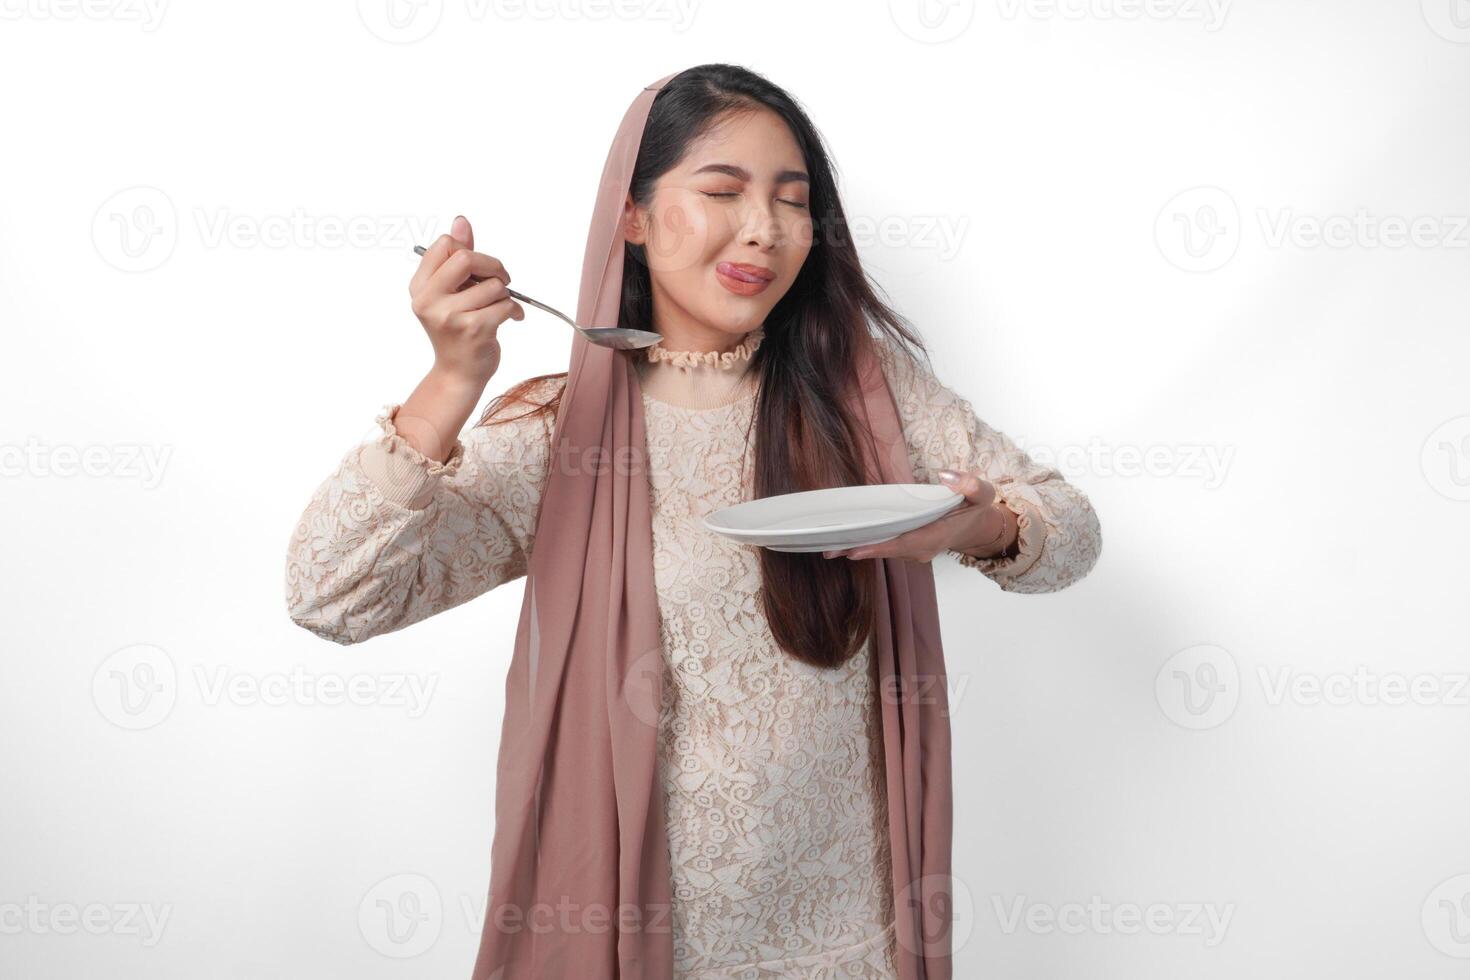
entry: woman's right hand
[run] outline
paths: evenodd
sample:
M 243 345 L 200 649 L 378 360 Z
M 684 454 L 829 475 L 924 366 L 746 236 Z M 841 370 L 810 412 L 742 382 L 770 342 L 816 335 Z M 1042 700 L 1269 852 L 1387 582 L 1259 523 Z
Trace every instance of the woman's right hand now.
M 428 335 L 435 354 L 435 371 L 483 388 L 498 369 L 501 351 L 496 331 L 506 319 L 524 320 L 524 308 L 506 293 L 510 276 L 499 259 L 473 250 L 473 231 L 466 217 L 457 216 L 448 235 L 441 235 L 426 251 L 409 285 L 413 310 Z M 484 280 L 476 284 L 471 277 Z

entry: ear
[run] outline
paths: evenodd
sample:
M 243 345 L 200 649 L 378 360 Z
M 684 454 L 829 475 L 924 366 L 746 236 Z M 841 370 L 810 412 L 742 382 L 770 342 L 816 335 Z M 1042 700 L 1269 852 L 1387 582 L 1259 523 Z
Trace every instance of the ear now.
M 632 244 L 641 245 L 645 244 L 646 238 L 646 224 L 647 212 L 635 205 L 630 192 L 625 201 L 622 222 L 625 240 Z

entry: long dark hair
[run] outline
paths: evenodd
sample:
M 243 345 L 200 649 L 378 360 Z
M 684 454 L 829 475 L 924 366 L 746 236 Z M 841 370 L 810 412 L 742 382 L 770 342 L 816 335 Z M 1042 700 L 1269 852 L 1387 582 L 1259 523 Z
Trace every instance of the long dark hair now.
M 883 300 L 861 266 L 838 194 L 831 160 L 815 127 L 790 95 L 752 70 L 728 64 L 706 64 L 687 69 L 668 81 L 654 100 L 643 133 L 629 193 L 640 207 L 649 206 L 655 181 L 678 164 L 691 143 L 727 114 L 771 109 L 786 122 L 803 154 L 810 181 L 809 203 L 813 224 L 813 245 L 795 281 L 764 321 L 764 338 L 749 368 L 760 376 L 754 412 L 755 461 L 753 487 L 754 498 L 865 483 L 859 440 L 868 435 L 848 409 L 847 394 L 856 386 L 858 353 L 877 343 L 870 327 L 888 335 L 900 347 L 927 353 L 917 332 Z M 858 562 L 759 548 L 764 611 L 775 641 L 792 657 L 820 667 L 837 667 L 859 651 L 871 633 L 875 609 L 876 568 L 872 560 Z M 653 317 L 651 283 L 643 246 L 625 243 L 619 325 L 650 329 Z M 491 401 L 478 425 L 512 421 L 502 413 L 515 403 L 533 406 L 515 419 L 557 410 L 561 392 L 544 404 L 526 396 L 543 381 L 566 376 L 566 372 L 527 379 Z

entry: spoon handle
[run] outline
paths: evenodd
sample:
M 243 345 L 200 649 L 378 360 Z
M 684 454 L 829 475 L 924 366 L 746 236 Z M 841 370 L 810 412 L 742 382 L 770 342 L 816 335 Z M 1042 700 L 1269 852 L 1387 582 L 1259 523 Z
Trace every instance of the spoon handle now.
M 583 329 L 571 319 L 561 312 L 550 306 L 507 287 L 507 293 L 516 300 L 529 304 L 558 317 L 575 329 Z

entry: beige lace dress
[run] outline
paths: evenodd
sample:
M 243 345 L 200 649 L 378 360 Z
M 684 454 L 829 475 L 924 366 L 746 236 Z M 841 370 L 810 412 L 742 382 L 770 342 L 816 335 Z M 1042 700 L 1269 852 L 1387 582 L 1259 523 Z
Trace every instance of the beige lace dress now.
M 870 671 L 871 645 L 840 668 L 827 670 L 800 663 L 776 647 L 761 609 L 758 553 L 703 528 L 705 514 L 751 498 L 754 373 L 748 369 L 764 334 L 758 328 L 730 353 L 696 353 L 653 348 L 639 364 L 652 477 L 654 564 L 667 680 L 659 734 L 674 900 L 675 976 L 687 980 L 761 980 L 840 977 L 895 980 L 895 943 L 880 724 Z M 551 419 L 470 428 L 443 464 L 419 455 L 393 428 L 397 404 L 378 417 L 383 436 L 351 451 L 314 493 L 290 541 L 285 581 L 289 615 L 300 626 L 337 643 L 356 643 L 416 622 L 525 574 L 548 456 Z M 981 472 L 1020 519 L 1019 555 L 1001 560 L 950 553 L 1009 592 L 1048 592 L 1063 588 L 1087 574 L 1101 551 L 1099 524 L 1085 496 L 1053 470 L 1036 464 L 923 365 L 884 343 L 882 363 L 898 402 L 916 482 L 932 482 L 943 467 Z M 544 402 L 566 379 L 545 381 L 536 399 Z

